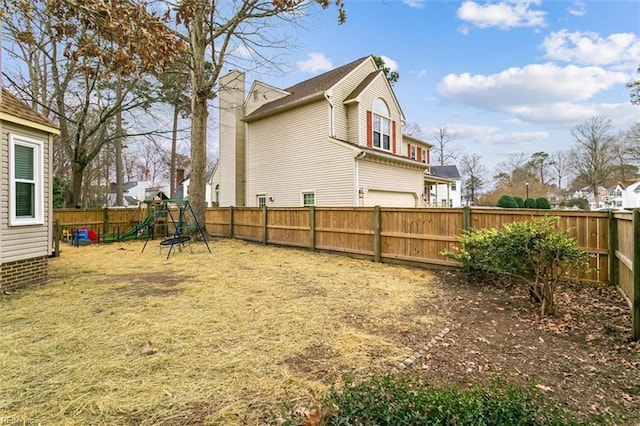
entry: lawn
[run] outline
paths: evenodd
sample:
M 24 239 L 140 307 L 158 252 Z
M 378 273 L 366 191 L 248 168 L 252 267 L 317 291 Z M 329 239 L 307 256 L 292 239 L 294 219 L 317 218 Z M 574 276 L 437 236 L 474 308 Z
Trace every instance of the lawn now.
M 199 242 L 169 257 L 152 241 L 142 253 L 140 241 L 79 247 L 63 246 L 60 258 L 51 259 L 49 285 L 22 290 L 0 301 L 0 412 L 5 419 L 22 419 L 45 424 L 169 424 L 258 425 L 275 418 L 283 399 L 304 404 L 312 400 L 314 392 L 322 391 L 345 374 L 356 376 L 387 372 L 446 327 L 449 313 L 431 302 L 442 298 L 442 288 L 434 284 L 434 276 L 427 271 L 320 253 L 247 243 L 237 240 L 211 241 L 212 254 Z

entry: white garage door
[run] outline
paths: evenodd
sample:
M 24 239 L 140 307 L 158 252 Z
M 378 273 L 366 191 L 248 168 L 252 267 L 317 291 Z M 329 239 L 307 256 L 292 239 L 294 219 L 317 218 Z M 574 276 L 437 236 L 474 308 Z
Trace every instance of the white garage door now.
M 378 205 L 382 207 L 415 207 L 416 205 L 414 194 L 410 193 L 396 192 L 392 192 L 369 190 L 364 197 L 364 206 L 374 206 Z

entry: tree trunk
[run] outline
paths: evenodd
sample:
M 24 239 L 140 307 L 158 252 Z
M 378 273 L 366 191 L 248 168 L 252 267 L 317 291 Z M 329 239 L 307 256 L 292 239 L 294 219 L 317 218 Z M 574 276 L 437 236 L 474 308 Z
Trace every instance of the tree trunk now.
M 171 155 L 170 160 L 170 196 L 172 199 L 175 198 L 175 193 L 177 184 L 176 179 L 176 161 L 177 139 L 177 133 L 179 113 L 179 107 L 176 103 L 174 106 L 172 136 Z
M 204 12 L 199 6 L 194 12 L 194 17 L 192 21 L 189 33 L 191 52 L 191 72 L 192 94 L 191 104 L 192 110 L 191 125 L 191 168 L 190 183 L 188 191 L 190 202 L 197 220 L 201 227 L 205 227 L 205 219 L 206 201 L 205 197 L 206 181 L 205 171 L 206 163 L 206 133 L 208 113 L 207 103 L 210 90 L 205 86 L 205 57 L 206 41 L 204 27 Z
M 70 200 L 69 198 L 68 207 L 73 207 L 77 208 L 81 207 L 81 200 L 83 177 L 84 171 L 86 167 L 85 165 L 77 162 L 72 162 L 71 166 L 72 170 L 71 191 Z
M 115 117 L 116 122 L 115 155 L 116 186 L 116 206 L 124 206 L 123 188 L 124 180 L 122 152 L 122 113 L 120 106 L 122 103 L 122 83 L 120 78 L 117 83 L 116 91 L 117 101 L 119 107 Z

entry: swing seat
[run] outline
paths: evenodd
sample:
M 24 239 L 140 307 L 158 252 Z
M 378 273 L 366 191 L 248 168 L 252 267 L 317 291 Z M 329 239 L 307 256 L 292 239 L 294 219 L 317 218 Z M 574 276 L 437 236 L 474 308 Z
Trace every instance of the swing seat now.
M 161 241 L 160 244 L 161 245 L 165 246 L 169 245 L 182 244 L 191 240 L 191 236 L 177 236 L 175 237 L 168 238 L 166 239 Z

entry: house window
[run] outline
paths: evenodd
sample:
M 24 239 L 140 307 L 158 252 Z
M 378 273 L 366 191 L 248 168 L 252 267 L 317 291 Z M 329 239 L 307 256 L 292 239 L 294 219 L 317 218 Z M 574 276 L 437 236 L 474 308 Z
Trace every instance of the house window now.
M 451 185 L 451 190 L 455 191 L 457 188 L 456 182 L 453 182 Z
M 416 159 L 416 148 L 415 146 L 411 146 L 410 151 L 410 158 L 414 160 Z
M 216 202 L 218 206 L 220 202 L 220 186 L 218 183 L 215 187 L 215 202 Z
M 385 102 L 381 98 L 377 98 L 373 104 L 373 124 L 372 131 L 373 133 L 372 138 L 374 147 L 386 150 L 391 150 L 391 123 L 389 110 Z
M 307 207 L 308 206 L 314 206 L 315 204 L 315 192 L 303 192 L 302 195 L 302 200 L 303 206 Z
M 29 138 L 15 135 L 9 135 L 10 163 L 10 225 L 14 226 L 40 224 L 44 224 L 44 209 L 43 205 L 44 193 L 43 142 Z
M 260 194 L 258 195 L 257 196 L 257 203 L 258 207 L 265 207 L 267 199 L 265 194 Z

